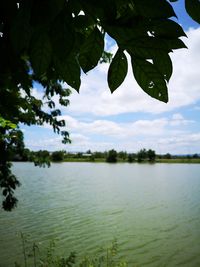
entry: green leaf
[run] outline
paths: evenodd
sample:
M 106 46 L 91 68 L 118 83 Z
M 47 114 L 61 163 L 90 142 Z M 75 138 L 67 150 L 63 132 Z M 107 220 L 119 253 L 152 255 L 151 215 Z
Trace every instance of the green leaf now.
M 46 0 L 46 14 L 47 12 L 48 16 L 51 16 L 52 20 L 61 12 L 62 12 L 65 2 L 65 0 Z M 41 1 L 39 1 L 40 6 L 41 5 Z M 44 17 L 44 12 L 43 15 Z
M 199 23 L 200 23 L 200 1 L 198 0 L 185 0 L 185 7 L 187 12 L 192 18 L 194 20 Z
M 13 20 L 10 31 L 10 36 L 12 44 L 13 47 L 16 52 L 19 53 L 23 50 L 27 48 L 28 48 L 31 36 L 30 17 L 30 8 L 28 4 L 26 3 L 24 4 L 22 4 L 22 6 L 19 10 L 16 16 Z
M 90 17 L 86 15 L 79 15 L 73 19 L 73 24 L 76 30 L 81 31 L 81 32 L 86 30 L 86 28 L 87 28 L 94 25 L 94 20 Z
M 32 12 L 31 16 L 32 24 L 35 25 L 42 25 L 46 27 L 52 23 L 56 17 L 56 16 L 60 16 L 60 14 L 64 8 L 65 0 L 44 0 L 40 1 L 24 1 L 27 2 L 31 2 L 32 4 Z M 21 2 L 20 5 L 21 7 Z
M 138 25 L 133 27 L 117 25 L 112 26 L 108 25 L 106 25 L 105 28 L 109 35 L 113 38 L 119 43 L 126 43 L 131 41 L 131 40 L 143 37 L 146 35 L 147 37 L 147 32 L 146 28 L 143 27 L 143 25 Z
M 129 53 L 135 55 L 133 56 L 141 58 L 146 59 L 153 59 L 159 56 L 160 53 L 167 53 L 171 51 L 171 50 L 165 42 L 165 40 L 156 37 L 152 37 L 148 36 L 149 37 L 139 38 L 133 41 L 133 42 L 129 44 L 123 44 L 123 47 L 126 48 Z
M 53 51 L 57 57 L 61 60 L 65 59 L 66 58 L 72 53 L 75 43 L 75 34 L 72 27 L 70 23 L 71 23 L 70 18 L 65 17 L 63 16 L 59 16 L 55 22 L 51 32 L 51 37 L 53 49 Z
M 166 44 L 165 39 L 162 39 L 157 37 L 145 36 L 147 37 L 137 38 L 132 40 L 132 42 L 128 43 L 121 44 L 125 47 L 127 46 L 128 49 L 138 51 L 136 50 L 145 49 L 148 51 L 146 52 L 142 52 L 147 54 L 148 52 L 149 51 L 157 49 L 166 50 L 168 50 L 168 44 Z
M 65 61 L 61 61 L 57 58 L 54 59 L 56 67 L 56 70 L 58 74 L 61 78 L 64 81 L 78 92 L 79 92 L 80 85 L 81 83 L 80 76 L 81 74 L 80 67 L 77 60 L 75 56 L 70 56 L 72 57 L 68 57 Z
M 168 50 L 159 49 L 153 48 L 137 48 L 133 47 L 133 48 L 128 50 L 129 54 L 137 58 L 140 58 L 146 60 L 148 59 L 153 60 L 154 65 L 156 66 L 159 71 L 163 76 L 165 80 L 169 81 L 170 77 L 171 77 L 173 68 L 172 67 L 172 63 L 170 58 L 168 54 Z
M 68 1 L 68 5 L 69 11 L 70 9 L 72 13 L 76 16 L 78 16 L 78 15 L 83 8 L 80 2 L 78 1 Z
M 156 67 L 163 76 L 166 81 L 170 81 L 169 80 L 172 74 L 173 69 L 172 62 L 170 56 L 166 53 L 161 51 L 157 51 L 157 53 L 155 57 L 153 58 L 153 62 Z
M 105 18 L 104 16 L 105 10 L 105 6 L 103 9 L 101 5 L 101 4 L 105 2 L 106 1 L 94 1 L 96 0 L 92 1 L 88 0 L 86 1 L 84 0 L 79 2 L 81 2 L 81 11 L 82 11 L 86 14 L 87 14 L 92 17 L 96 19 L 97 18 L 101 18 L 99 19 Z M 107 3 L 106 2 L 108 8 L 109 6 L 110 8 L 110 4 L 108 7 L 108 1 Z M 75 2 L 77 1 L 72 1 Z M 111 9 L 112 11 L 112 8 Z
M 89 34 L 89 35 L 86 39 L 81 49 L 79 57 L 79 62 L 82 68 L 85 73 L 94 68 L 98 63 L 101 57 L 104 50 L 104 41 L 103 34 L 99 31 L 97 27 Z
M 170 77 L 171 77 L 173 68 L 172 67 L 172 63 L 170 58 L 168 54 L 168 50 L 156 48 L 151 48 L 153 47 L 147 48 L 133 47 L 133 48 L 128 50 L 128 52 L 132 55 L 137 58 L 137 57 L 143 59 L 148 59 L 153 60 L 153 62 L 154 64 L 163 76 L 165 80 L 169 81 Z
M 8 120 L 6 120 L 0 116 L 0 127 L 5 128 L 15 129 L 17 126 L 17 125 Z
M 171 17 L 176 16 L 176 15 L 171 5 L 165 0 L 136 0 L 134 1 L 136 9 L 140 15 L 144 16 L 142 17 L 153 18 L 167 18 Z
M 112 93 L 121 85 L 125 78 L 127 74 L 128 66 L 126 55 L 119 49 L 118 49 L 110 65 L 108 72 L 108 84 L 110 89 Z
M 33 38 L 31 48 L 31 62 L 34 72 L 39 76 L 45 73 L 51 61 L 52 49 L 49 37 L 47 34 L 47 33 L 42 32 L 38 32 L 36 33 L 35 34 L 35 38 Z
M 146 26 L 149 26 L 149 30 L 154 36 L 165 37 L 174 38 L 183 36 L 187 36 L 186 35 L 181 26 L 177 23 L 169 19 L 164 20 L 160 21 L 159 20 L 159 24 L 158 21 L 154 21 L 148 25 Z
M 182 40 L 175 38 L 177 39 L 173 38 L 175 39 L 164 39 L 163 41 L 170 51 L 172 51 L 174 49 L 187 48 L 187 47 Z
M 1 116 L 0 119 L 0 127 L 5 128 L 7 124 L 5 118 L 4 120 Z
M 12 129 L 14 129 L 18 126 L 17 125 L 9 121 L 7 121 L 7 126 Z
M 163 76 L 161 74 L 153 64 L 143 59 L 136 58 L 132 56 L 131 55 L 132 67 L 134 76 L 137 82 L 142 89 L 153 98 L 157 99 L 166 103 L 168 102 L 168 92 L 165 80 Z

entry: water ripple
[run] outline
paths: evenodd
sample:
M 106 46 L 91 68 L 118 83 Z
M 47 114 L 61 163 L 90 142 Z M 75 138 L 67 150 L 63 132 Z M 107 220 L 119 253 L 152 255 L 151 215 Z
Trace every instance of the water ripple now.
M 53 164 L 50 169 L 38 169 L 29 164 L 14 164 L 14 171 L 24 185 L 18 190 L 18 196 L 20 200 L 18 209 L 11 214 L 5 213 L 0 214 L 0 266 L 13 267 L 13 260 L 21 254 L 21 248 L 19 239 L 15 234 L 20 231 L 32 234 L 32 240 L 46 244 L 52 239 L 57 239 L 57 249 L 59 253 L 68 253 L 72 250 L 79 252 L 81 256 L 88 252 L 96 252 L 99 247 L 109 245 L 113 239 L 117 238 L 119 244 L 120 256 L 126 259 L 130 266 L 172 267 L 177 266 L 195 267 L 200 266 L 200 210 L 199 206 L 200 200 L 199 190 L 200 186 L 200 165 L 183 165 L 158 164 L 154 165 L 126 164 L 111 165 L 107 164 L 73 163 Z

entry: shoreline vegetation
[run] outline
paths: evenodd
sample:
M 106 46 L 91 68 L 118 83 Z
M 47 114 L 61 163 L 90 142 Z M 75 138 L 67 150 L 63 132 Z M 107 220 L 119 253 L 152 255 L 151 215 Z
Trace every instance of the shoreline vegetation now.
M 128 266 L 127 262 L 119 257 L 118 252 L 119 254 L 118 243 L 116 239 L 111 242 L 109 246 L 99 248 L 97 252 L 92 254 L 90 253 L 86 253 L 85 256 L 80 257 L 76 252 L 72 252 L 66 257 L 56 253 L 58 252 L 56 248 L 56 244 L 54 240 L 50 240 L 48 247 L 42 249 L 39 244 L 35 243 L 30 243 L 25 234 L 20 233 L 22 244 L 22 250 L 21 261 L 19 264 L 16 260 L 13 266 L 18 267 L 32 267 L 30 266 L 39 267 L 83 267 L 100 267 L 98 266 L 105 267 L 126 267 Z
M 156 159 L 156 160 L 152 162 L 146 161 L 139 162 L 139 163 L 143 164 L 147 164 L 164 163 L 185 163 L 200 164 L 200 159 L 193 159 L 179 158 L 175 158 L 173 159 Z M 78 158 L 74 159 L 75 158 L 69 158 L 62 161 L 57 161 L 57 163 L 60 162 L 81 162 L 79 163 L 83 162 L 83 163 L 87 162 L 102 163 L 106 162 L 106 161 L 102 159 L 98 159 L 98 158 L 93 161 L 89 160 L 91 159 Z M 118 160 L 117 163 L 129 163 L 128 161 L 120 160 Z M 130 162 L 133 163 L 138 163 L 138 161 L 133 161 L 135 162 Z M 53 162 L 56 163 L 56 161 Z
M 187 163 L 200 164 L 200 154 L 194 153 L 196 154 L 180 155 L 171 155 L 170 153 L 162 154 L 157 154 L 153 149 L 146 149 L 144 148 L 135 153 L 130 153 L 123 151 L 118 152 L 113 149 L 108 151 L 100 152 L 91 152 L 91 150 L 84 152 L 67 152 L 63 150 L 58 151 L 50 152 L 46 150 L 35 151 L 31 151 L 28 149 L 24 149 L 23 153 L 21 154 L 14 153 L 12 159 L 13 162 L 20 162 L 18 161 L 27 162 L 33 162 L 37 165 L 41 165 L 41 163 L 50 164 L 50 162 L 89 162 L 100 163 L 104 162 L 111 163 L 148 163 L 152 164 L 157 163 Z

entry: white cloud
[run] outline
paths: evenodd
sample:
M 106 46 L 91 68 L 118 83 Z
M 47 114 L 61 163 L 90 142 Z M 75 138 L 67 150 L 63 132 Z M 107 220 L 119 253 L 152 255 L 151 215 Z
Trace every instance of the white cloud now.
M 191 133 L 183 134 L 185 133 L 176 136 L 161 138 L 158 141 L 159 146 L 162 152 L 162 153 L 166 153 L 168 150 L 168 152 L 176 154 L 177 153 L 184 154 L 199 153 L 200 149 L 200 132 L 196 133 Z
M 45 149 L 52 151 L 63 149 L 69 151 L 86 151 L 90 149 L 93 151 L 101 151 L 108 150 L 113 148 L 119 151 L 121 150 L 125 150 L 129 152 L 135 152 L 142 148 L 153 149 L 158 153 L 162 154 L 167 152 L 174 153 L 182 153 L 186 154 L 191 153 L 195 153 L 200 151 L 200 132 L 192 133 L 185 126 L 191 123 L 196 123 L 192 121 L 185 119 L 182 114 L 176 113 L 170 116 L 152 120 L 139 120 L 128 122 L 115 122 L 107 120 L 82 121 L 67 115 L 59 117 L 60 119 L 64 119 L 68 122 L 66 128 L 70 133 L 70 137 L 72 141 L 72 144 L 63 145 L 61 142 L 61 137 L 57 136 L 52 138 L 46 138 L 46 135 L 41 135 L 38 140 L 37 134 L 34 141 L 33 138 L 26 141 L 27 145 L 29 148 L 34 150 Z
M 184 119 L 184 117 L 179 113 L 175 113 L 177 114 L 173 114 L 172 119 L 170 123 L 171 126 L 175 126 L 188 125 L 189 123 L 193 123 L 195 121 L 191 120 L 188 120 Z
M 71 139 L 73 144 L 77 144 L 81 145 L 79 144 L 83 144 L 85 145 L 89 140 L 89 138 L 88 137 L 81 134 L 76 133 L 72 133 L 70 136 Z
M 167 104 L 155 100 L 144 93 L 137 84 L 133 77 L 130 65 L 129 67 L 129 71 L 124 83 L 111 95 L 107 85 L 106 76 L 108 64 L 101 65 L 97 68 L 82 77 L 82 84 L 79 95 L 75 93 L 71 96 L 71 105 L 69 110 L 78 114 L 83 113 L 91 113 L 100 116 L 104 116 L 130 112 L 137 112 L 160 113 L 173 110 L 177 108 L 194 104 L 200 99 L 200 77 L 199 73 L 200 65 L 200 28 L 196 29 L 191 29 L 187 32 L 188 38 L 183 40 L 189 48 L 177 50 L 171 55 L 174 68 L 174 72 L 169 84 L 169 103 Z
M 62 138 L 60 137 L 55 137 L 53 138 L 47 138 L 33 139 L 29 140 L 31 139 L 24 140 L 26 141 L 26 146 L 32 150 L 36 151 L 39 150 L 46 150 L 53 151 L 63 149 L 62 140 Z
M 169 85 L 169 92 L 170 100 L 168 104 L 163 103 L 153 99 L 144 93 L 138 86 L 133 77 L 131 69 L 129 71 L 125 81 L 122 86 L 111 95 L 107 85 L 106 76 L 108 68 L 108 64 L 102 64 L 95 70 L 88 73 L 88 75 L 83 75 L 80 94 L 74 92 L 70 98 L 71 105 L 66 108 L 61 108 L 64 115 L 59 118 L 66 120 L 66 129 L 71 133 L 72 144 L 65 146 L 61 144 L 61 138 L 59 137 L 29 142 L 31 148 L 40 149 L 40 148 L 52 150 L 63 149 L 74 151 L 85 151 L 89 149 L 93 151 L 100 150 L 107 150 L 113 148 L 118 150 L 137 151 L 143 147 L 156 149 L 157 153 L 194 153 L 200 151 L 200 134 L 197 129 L 195 134 L 191 132 L 189 126 L 192 122 L 195 128 L 195 122 L 186 118 L 180 113 L 176 111 L 177 108 L 195 105 L 192 109 L 199 110 L 198 102 L 200 99 L 200 77 L 199 73 L 200 65 L 200 28 L 198 29 L 190 29 L 187 34 L 189 38 L 184 40 L 189 49 L 182 49 L 173 53 L 172 56 L 174 72 Z M 129 122 L 121 122 L 118 117 L 118 123 L 105 116 L 135 112 L 144 112 L 153 114 L 154 119 L 150 120 L 146 119 L 140 119 L 131 120 L 129 115 Z M 168 111 L 175 112 L 170 116 L 166 114 L 157 116 L 157 115 Z M 41 94 L 36 91 L 33 93 L 41 99 Z M 55 101 L 58 105 L 58 98 L 55 97 Z M 112 46 L 113 51 L 116 50 L 116 46 Z M 45 128 L 50 128 L 46 124 Z M 137 118 L 137 114 L 133 117 Z
M 193 121 L 185 119 L 180 113 L 172 114 L 172 117 L 168 118 L 163 117 L 158 119 L 150 120 L 138 120 L 126 123 L 122 122 L 115 122 L 108 120 L 95 120 L 91 122 L 84 122 L 67 115 L 61 116 L 58 118 L 66 120 L 66 127 L 69 132 L 74 132 L 83 133 L 89 135 L 101 135 L 109 137 L 114 137 L 120 139 L 136 136 L 157 136 L 162 134 L 166 134 L 168 132 L 175 133 L 180 132 L 180 128 L 177 129 L 176 126 L 183 126 L 193 122 Z

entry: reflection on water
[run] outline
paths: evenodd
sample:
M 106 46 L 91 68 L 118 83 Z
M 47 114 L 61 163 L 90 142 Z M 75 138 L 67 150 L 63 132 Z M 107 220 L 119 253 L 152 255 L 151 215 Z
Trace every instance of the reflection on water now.
M 31 163 L 14 163 L 13 170 L 20 178 L 22 185 L 18 191 L 19 205 L 17 209 L 10 213 L 0 212 L 0 267 L 12 267 L 14 260 L 21 257 L 20 239 L 16 234 L 20 232 L 31 234 L 32 241 L 41 242 L 45 245 L 51 239 L 56 238 L 57 248 L 60 253 L 75 251 L 81 254 L 96 252 L 100 246 L 109 244 L 116 237 L 119 244 L 121 257 L 126 258 L 131 266 L 182 266 L 193 267 L 200 266 L 200 170 L 200 165 L 186 164 L 156 164 L 152 165 L 144 164 L 70 163 L 52 164 L 51 168 L 42 169 L 34 167 Z

